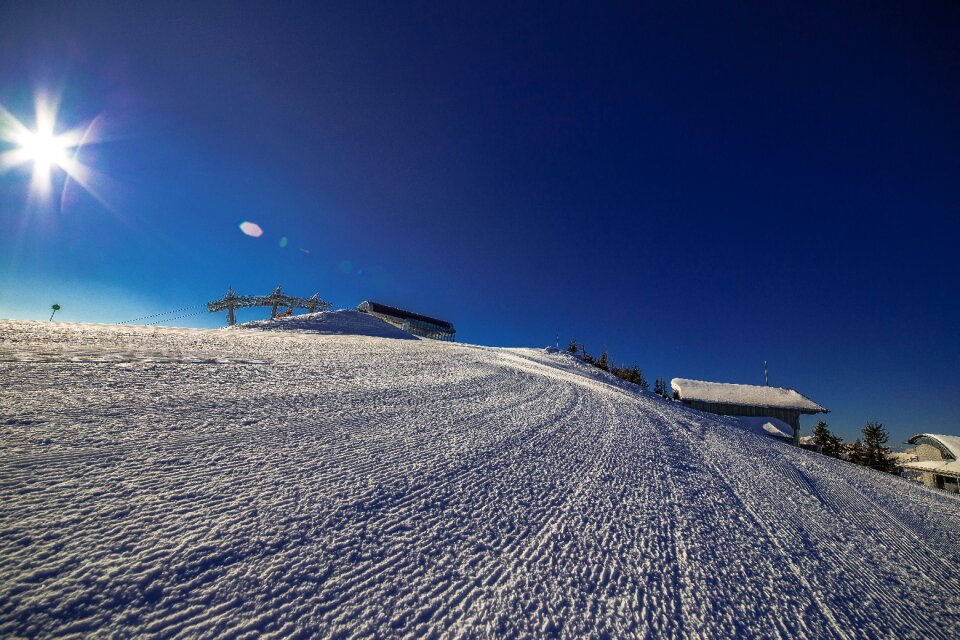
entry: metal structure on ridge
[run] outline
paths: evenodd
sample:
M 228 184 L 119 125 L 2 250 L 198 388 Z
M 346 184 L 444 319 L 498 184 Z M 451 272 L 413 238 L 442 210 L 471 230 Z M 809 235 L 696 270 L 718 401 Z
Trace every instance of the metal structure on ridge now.
M 236 324 L 235 310 L 239 308 L 271 307 L 271 318 L 276 317 L 278 307 L 305 309 L 309 312 L 324 311 L 330 308 L 331 304 L 319 298 L 319 292 L 308 298 L 289 296 L 282 293 L 282 289 L 279 285 L 270 296 L 239 296 L 234 293 L 231 286 L 222 299 L 207 303 L 207 310 L 212 313 L 223 311 L 228 311 L 227 323 L 229 327 Z

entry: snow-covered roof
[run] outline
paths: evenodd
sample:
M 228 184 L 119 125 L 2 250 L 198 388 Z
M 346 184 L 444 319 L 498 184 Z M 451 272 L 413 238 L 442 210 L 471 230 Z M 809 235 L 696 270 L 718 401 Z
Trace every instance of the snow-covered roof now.
M 769 408 L 793 409 L 811 413 L 827 412 L 827 409 L 792 389 L 777 387 L 710 382 L 678 378 L 674 378 L 671 382 L 672 388 L 679 393 L 681 400 L 698 401 L 719 404 L 729 404 Z
M 370 301 L 364 301 L 359 304 L 356 310 L 367 313 L 378 313 L 395 317 L 396 318 L 414 320 L 436 325 L 445 329 L 452 331 L 454 327 L 450 322 L 431 317 L 383 304 Z
M 925 433 L 913 435 L 907 442 L 914 444 L 922 438 L 928 438 L 933 440 L 940 444 L 954 459 L 960 460 L 960 436 Z
M 916 445 L 920 439 L 931 439 L 945 455 L 945 460 L 931 460 L 905 463 L 901 466 L 905 468 L 951 475 L 960 477 L 960 437 L 949 435 L 922 433 L 911 437 L 908 442 Z M 954 459 L 946 459 L 950 455 Z

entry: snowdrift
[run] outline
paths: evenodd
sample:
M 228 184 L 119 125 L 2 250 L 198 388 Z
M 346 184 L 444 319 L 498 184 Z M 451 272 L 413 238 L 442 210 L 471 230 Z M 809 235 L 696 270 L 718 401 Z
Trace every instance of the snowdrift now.
M 960 637 L 957 567 L 960 559 L 960 500 L 903 480 L 812 453 L 626 385 L 564 353 L 370 337 L 343 312 L 314 321 L 301 317 L 227 331 L 0 321 L 0 637 L 511 637 L 919 639 Z
M 228 328 L 229 330 L 250 329 L 265 331 L 277 331 L 297 333 L 310 333 L 326 335 L 349 335 L 414 340 L 420 339 L 374 316 L 354 310 L 338 310 L 327 312 L 319 312 L 272 319 L 248 322 Z
M 794 434 L 794 430 L 791 426 L 776 418 L 764 417 L 755 417 L 739 416 L 732 419 L 744 427 L 748 431 L 762 435 L 768 435 L 788 439 L 792 439 Z

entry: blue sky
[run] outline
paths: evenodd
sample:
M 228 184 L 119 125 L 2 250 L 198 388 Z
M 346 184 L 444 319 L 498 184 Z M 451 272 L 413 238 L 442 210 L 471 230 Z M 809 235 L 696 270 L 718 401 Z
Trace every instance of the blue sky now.
M 321 296 L 344 308 L 369 298 L 453 321 L 461 341 L 502 346 L 539 346 L 576 337 L 595 352 L 607 346 L 615 361 L 637 362 L 648 375 L 760 384 L 764 359 L 770 362 L 772 384 L 794 387 L 830 408 L 829 424 L 848 439 L 869 419 L 885 422 L 897 443 L 916 432 L 958 433 L 954 404 L 960 391 L 956 243 L 960 229 L 960 76 L 959 11 L 950 3 L 846 5 L 835 3 L 614 5 L 421 3 L 392 7 L 350 2 L 336 8 L 270 3 L 6 3 L 0 9 L 0 105 L 30 126 L 37 92 L 59 96 L 59 128 L 96 123 L 100 142 L 82 147 L 78 157 L 98 172 L 99 201 L 55 170 L 51 202 L 31 201 L 29 168 L 0 174 L 0 317 L 46 319 L 55 301 L 63 321 L 116 322 L 206 302 L 232 287 L 247 294 L 267 293 L 280 282 L 292 294 Z M 214 327 L 224 318 L 199 314 L 174 324 Z M 245 219 L 264 228 L 259 239 L 238 232 Z

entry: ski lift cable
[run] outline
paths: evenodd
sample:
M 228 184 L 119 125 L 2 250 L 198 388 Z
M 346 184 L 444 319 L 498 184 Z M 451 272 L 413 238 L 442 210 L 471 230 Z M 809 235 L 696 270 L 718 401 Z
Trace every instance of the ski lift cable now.
M 127 324 L 136 322 L 147 319 L 156 318 L 163 316 L 170 315 L 196 308 L 205 308 L 206 305 L 189 305 L 187 306 L 169 311 L 152 314 L 125 321 L 119 322 L 116 324 Z
M 189 313 L 174 317 L 170 318 L 166 318 L 149 323 L 148 323 L 143 326 L 154 326 L 165 323 L 185 318 L 199 316 L 207 313 L 206 309 L 196 312 Z

